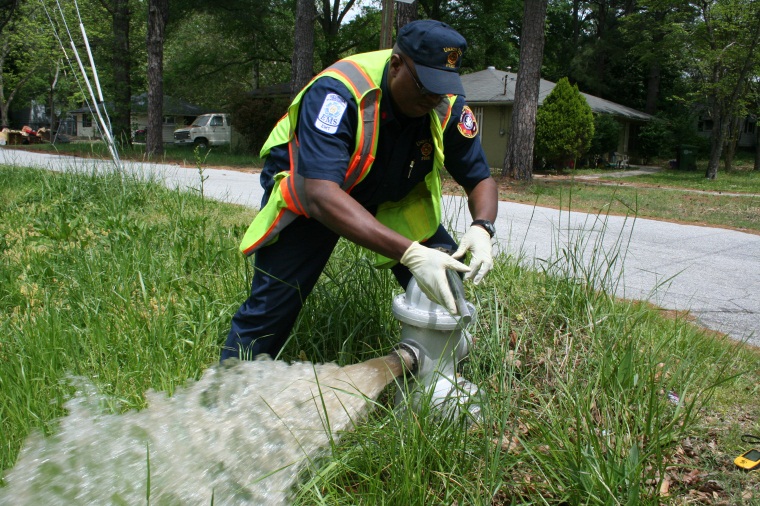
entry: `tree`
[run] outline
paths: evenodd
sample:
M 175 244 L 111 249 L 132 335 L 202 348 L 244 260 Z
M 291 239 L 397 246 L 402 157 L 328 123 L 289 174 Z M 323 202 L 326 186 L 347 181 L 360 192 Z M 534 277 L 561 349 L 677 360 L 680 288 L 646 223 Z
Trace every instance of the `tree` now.
M 14 13 L 19 6 L 22 0 L 0 0 L 0 31 L 4 28 L 11 19 Z
M 510 174 L 513 178 L 524 180 L 532 180 L 533 154 L 541 64 L 543 58 L 544 36 L 544 26 L 548 0 L 537 0 L 533 2 L 525 2 L 520 52 L 520 64 L 517 79 L 509 142 L 503 165 L 502 175 Z
M 399 30 L 407 24 L 418 19 L 417 10 L 417 1 L 414 0 L 409 3 L 403 2 L 398 3 L 396 11 L 396 21 L 397 29 Z
M 538 155 L 560 166 L 565 166 L 571 161 L 573 162 L 588 150 L 594 134 L 594 120 L 592 111 L 585 99 L 578 90 L 577 85 L 571 85 L 567 79 L 563 78 L 557 84 L 538 110 L 536 117 L 536 150 Z
M 53 42 L 48 38 L 49 30 L 44 30 L 42 22 L 44 17 L 39 4 L 30 2 L 24 2 L 14 11 L 12 16 L 0 33 L 0 122 L 2 127 L 8 126 L 8 112 L 11 104 L 16 97 L 33 76 L 51 62 L 49 50 Z
M 691 38 L 692 42 L 691 48 L 694 65 L 692 72 L 701 89 L 703 104 L 707 105 L 713 124 L 710 140 L 710 153 L 705 178 L 716 179 L 719 164 L 732 122 L 743 106 L 742 101 L 746 98 L 749 79 L 753 73 L 760 35 L 760 2 L 739 0 L 704 0 L 694 3 L 700 8 L 701 22 L 696 26 Z
M 131 67 L 130 30 L 131 12 L 128 0 L 100 0 L 100 3 L 110 16 L 112 25 L 113 35 L 111 52 L 112 60 L 113 98 L 114 110 L 111 116 L 113 135 L 116 142 L 127 144 L 131 144 L 131 97 L 132 93 L 131 80 Z
M 162 155 L 163 149 L 163 44 L 165 29 L 168 18 L 168 0 L 148 0 L 148 25 L 147 42 L 148 64 L 148 118 L 146 148 L 146 155 Z
M 170 16 L 172 21 L 168 29 L 165 45 L 165 86 L 171 96 L 207 107 L 225 109 L 230 107 L 230 99 L 242 92 L 290 81 L 293 52 L 295 13 L 291 3 L 283 0 L 231 0 L 216 2 L 186 0 L 181 3 L 170 2 Z
M 341 53 L 354 45 L 349 43 L 348 47 L 342 42 L 339 36 L 339 30 L 344 19 L 355 3 L 355 0 L 348 0 L 341 9 L 340 2 L 336 0 L 332 3 L 328 0 L 322 0 L 321 4 L 322 8 L 318 15 L 318 20 L 322 29 L 322 34 L 324 38 L 324 45 L 322 49 L 321 60 L 323 66 L 327 66 L 340 59 Z
M 293 55 L 291 69 L 291 97 L 293 97 L 313 78 L 314 46 L 314 23 L 316 15 L 315 5 L 313 0 L 297 0 Z
M 625 42 L 627 52 L 641 69 L 641 77 L 644 81 L 646 92 L 643 109 L 646 113 L 654 115 L 660 110 L 663 77 L 666 82 L 672 81 L 673 73 L 671 69 L 678 69 L 680 59 L 688 42 L 687 33 L 684 27 L 693 24 L 696 13 L 686 0 L 638 0 L 638 10 L 620 20 L 620 33 Z

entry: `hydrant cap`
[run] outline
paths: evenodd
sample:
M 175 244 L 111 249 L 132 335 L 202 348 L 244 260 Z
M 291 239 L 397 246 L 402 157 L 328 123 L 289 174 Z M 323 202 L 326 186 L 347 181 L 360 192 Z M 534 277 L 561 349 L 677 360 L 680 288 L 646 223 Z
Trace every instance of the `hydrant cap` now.
M 394 316 L 403 323 L 422 328 L 440 330 L 454 330 L 462 327 L 457 316 L 452 315 L 442 306 L 430 300 L 418 286 L 416 279 L 412 278 L 404 294 L 397 295 L 394 299 L 392 308 Z M 475 315 L 475 307 L 467 301 L 471 314 Z

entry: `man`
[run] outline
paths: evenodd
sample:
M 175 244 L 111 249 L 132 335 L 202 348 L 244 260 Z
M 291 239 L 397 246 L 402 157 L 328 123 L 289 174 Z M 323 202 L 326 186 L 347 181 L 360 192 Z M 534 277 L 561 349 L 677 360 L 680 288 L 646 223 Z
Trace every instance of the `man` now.
M 234 316 L 220 360 L 232 357 L 251 359 L 262 353 L 275 357 L 286 341 L 302 305 L 316 283 L 340 236 L 377 254 L 377 265 L 391 267 L 401 286 L 406 287 L 413 274 L 425 295 L 456 314 L 456 305 L 446 279 L 446 269 L 458 271 L 478 283 L 492 266 L 492 242 L 498 202 L 497 189 L 479 141 L 474 114 L 465 104 L 459 70 L 467 41 L 447 24 L 429 19 L 406 24 L 399 32 L 394 49 L 356 55 L 340 61 L 322 72 L 297 96 L 260 151 L 265 164 L 260 178 L 265 191 L 261 209 L 242 240 L 241 251 L 255 255 L 251 294 Z M 446 169 L 467 192 L 469 209 L 474 220 L 453 256 L 441 251 L 440 246 L 456 249 L 456 243 L 440 223 L 440 173 L 445 159 Z M 470 266 L 458 261 L 471 252 Z

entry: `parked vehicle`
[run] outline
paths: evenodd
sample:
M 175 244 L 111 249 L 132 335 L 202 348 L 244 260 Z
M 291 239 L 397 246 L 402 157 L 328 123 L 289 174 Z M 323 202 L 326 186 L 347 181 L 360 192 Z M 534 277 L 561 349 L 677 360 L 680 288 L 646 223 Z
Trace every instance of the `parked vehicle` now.
M 174 145 L 195 145 L 202 149 L 206 149 L 210 146 L 229 144 L 231 140 L 231 129 L 228 115 L 223 113 L 215 113 L 200 115 L 194 120 L 191 125 L 174 131 Z

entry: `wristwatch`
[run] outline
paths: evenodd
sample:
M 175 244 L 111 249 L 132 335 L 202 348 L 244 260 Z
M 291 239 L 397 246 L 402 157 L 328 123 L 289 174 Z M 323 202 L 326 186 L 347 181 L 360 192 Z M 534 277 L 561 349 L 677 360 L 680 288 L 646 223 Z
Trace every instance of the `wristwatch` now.
M 471 227 L 476 225 L 480 226 L 486 230 L 491 238 L 493 238 L 496 232 L 494 225 L 491 221 L 482 219 L 477 219 L 472 222 Z

